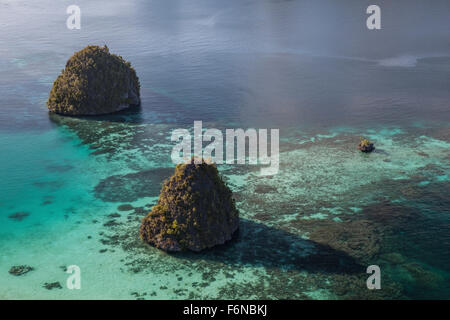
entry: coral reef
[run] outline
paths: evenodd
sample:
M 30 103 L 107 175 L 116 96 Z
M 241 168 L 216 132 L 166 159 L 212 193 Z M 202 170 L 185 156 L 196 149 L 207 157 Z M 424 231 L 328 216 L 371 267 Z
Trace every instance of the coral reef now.
M 102 47 L 90 45 L 80 51 L 75 53 L 67 62 L 65 68 L 53 84 L 47 103 L 48 108 L 52 112 L 65 115 L 95 115 L 106 114 L 116 112 L 131 106 L 140 104 L 140 87 L 139 80 L 134 69 L 132 68 L 130 63 L 126 61 L 121 57 L 110 53 L 107 46 Z
M 432 272 L 432 271 L 425 268 L 418 263 L 414 262 L 406 263 L 403 266 L 409 273 L 414 279 L 416 285 L 422 287 L 430 289 L 434 289 L 438 288 L 440 284 L 442 284 L 443 279 L 437 274 Z
M 10 268 L 9 273 L 16 276 L 20 276 L 25 274 L 29 272 L 34 270 L 34 268 L 30 266 L 26 265 L 20 265 L 18 266 L 14 266 Z
M 261 184 L 256 186 L 254 191 L 255 193 L 264 194 L 269 193 L 273 193 L 277 192 L 277 188 L 274 187 L 269 185 L 261 185 Z
M 239 227 L 239 216 L 231 191 L 222 180 L 215 165 L 203 162 L 199 164 L 191 163 L 177 165 L 174 175 L 170 179 L 165 181 L 161 190 L 158 202 L 143 220 L 140 229 L 140 235 L 142 240 L 165 251 L 178 251 L 185 250 L 200 251 L 228 241 Z
M 310 239 L 317 242 L 325 245 L 329 245 L 333 249 L 342 251 L 355 258 L 363 262 L 369 262 L 380 252 L 380 240 L 382 237 L 382 233 L 380 229 L 376 227 L 373 223 L 367 220 L 358 220 L 354 221 L 341 223 L 331 223 L 326 226 L 320 227 L 315 230 L 309 235 Z
M 382 254 L 382 258 L 391 264 L 395 265 L 399 265 L 405 263 L 406 259 L 403 255 L 397 252 L 390 252 L 392 253 L 387 253 L 383 255 Z
M 62 287 L 60 283 L 61 282 L 54 282 L 50 283 L 44 283 L 43 287 L 47 289 L 47 290 L 58 289 L 62 289 Z
M 332 275 L 332 279 L 330 287 L 339 299 L 354 300 L 368 300 L 405 299 L 402 288 L 399 284 L 393 281 L 385 279 L 382 285 L 382 290 L 368 290 L 366 284 L 367 274 L 360 273 L 359 275 L 337 274 Z

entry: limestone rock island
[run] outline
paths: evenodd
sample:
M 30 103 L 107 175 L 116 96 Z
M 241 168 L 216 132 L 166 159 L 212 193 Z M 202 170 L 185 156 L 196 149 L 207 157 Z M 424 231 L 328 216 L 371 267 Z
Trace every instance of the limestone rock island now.
M 359 145 L 358 143 L 358 148 L 361 152 L 368 153 L 369 153 L 375 150 L 375 147 L 373 143 L 367 139 L 365 139 L 361 138 Z
M 187 250 L 198 251 L 218 245 L 230 240 L 239 227 L 239 214 L 230 190 L 221 178 L 215 165 L 203 162 L 199 164 L 191 163 L 177 165 L 174 175 L 163 183 L 158 202 L 143 220 L 140 229 L 140 235 L 142 240 L 160 249 L 167 251 L 178 251 Z
M 126 61 L 121 57 L 110 53 L 107 46 L 102 47 L 90 45 L 80 51 L 75 53 L 67 62 L 65 67 L 54 83 L 47 102 L 48 109 L 52 112 L 64 115 L 98 115 L 116 112 L 134 105 L 140 105 L 140 87 L 139 80 L 134 69 L 132 68 L 130 63 Z

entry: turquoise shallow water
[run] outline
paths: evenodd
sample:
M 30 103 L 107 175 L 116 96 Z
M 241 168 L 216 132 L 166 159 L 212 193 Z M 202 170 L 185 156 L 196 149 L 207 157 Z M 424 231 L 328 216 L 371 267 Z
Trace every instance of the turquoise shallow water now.
M 450 298 L 450 125 L 449 91 L 450 53 L 438 38 L 426 37 L 431 52 L 422 52 L 403 38 L 396 47 L 395 34 L 383 33 L 385 41 L 356 30 L 352 42 L 335 31 L 335 23 L 349 31 L 361 22 L 328 0 L 315 5 L 299 1 L 275 2 L 233 2 L 226 8 L 218 4 L 179 2 L 179 10 L 157 1 L 110 2 L 106 11 L 81 1 L 87 19 L 80 33 L 69 32 L 57 12 L 65 12 L 65 6 L 46 1 L 31 5 L 23 1 L 0 1 L 1 40 L 0 55 L 0 298 L 51 299 L 235 299 L 339 299 Z M 234 193 L 241 216 L 240 233 L 231 243 L 199 254 L 186 253 L 171 255 L 143 245 L 137 236 L 140 220 L 156 202 L 161 182 L 173 172 L 171 132 L 176 128 L 192 129 L 193 120 L 203 120 L 203 128 L 280 128 L 280 172 L 272 177 L 260 177 L 258 166 L 218 166 Z M 45 104 L 51 85 L 68 57 L 88 43 L 103 43 L 132 62 L 142 80 L 142 108 L 102 118 L 67 118 L 48 114 Z M 382 290 L 370 291 L 366 288 L 366 267 L 374 263 L 382 267 Z M 75 264 L 82 269 L 82 290 L 67 290 L 65 267 Z M 440 4 L 427 23 L 429 31 L 447 20 L 448 5 Z M 377 148 L 373 154 L 361 154 L 355 149 L 361 135 L 375 141 Z M 312 17 L 337 10 L 342 16 L 324 22 L 321 28 Z M 22 276 L 9 275 L 8 270 L 15 265 L 29 265 L 35 269 Z M 299 20 L 319 32 L 314 39 L 296 27 Z M 58 281 L 64 288 L 48 290 L 42 285 Z M 370 41 L 378 43 L 377 50 L 365 50 Z M 119 207 L 125 204 L 133 206 L 129 211 Z M 398 20 L 386 20 L 398 27 Z
M 345 298 L 446 297 L 448 293 L 448 240 L 449 142 L 442 139 L 442 132 L 448 136 L 448 129 L 410 128 L 411 132 L 397 128 L 375 128 L 362 132 L 344 128 L 333 128 L 318 134 L 291 127 L 281 144 L 280 173 L 270 178 L 260 176 L 255 167 L 219 167 L 235 194 L 242 217 L 240 235 L 233 243 L 201 254 L 169 255 L 141 244 L 137 236 L 140 219 L 156 201 L 160 182 L 171 173 L 171 165 L 167 158 L 172 145 L 165 140 L 172 127 L 163 125 L 134 125 L 62 119 L 72 127 L 63 125 L 52 130 L 2 135 L 2 143 L 11 147 L 2 166 L 4 181 L 1 191 L 1 268 L 2 294 L 3 298 L 119 298 L 313 298 L 328 299 Z M 67 277 L 63 269 L 72 263 L 82 268 L 82 290 L 44 289 L 43 283 L 59 281 L 63 286 Z M 365 287 L 364 267 L 370 264 L 379 264 L 385 273 L 383 295 L 371 294 Z M 355 149 L 354 138 L 363 133 L 378 142 L 379 150 L 371 155 L 359 154 Z M 108 133 L 95 137 L 96 142 L 101 141 L 106 150 L 89 148 L 79 137 L 90 137 L 88 129 L 98 133 L 102 126 Z M 36 269 L 21 277 L 8 275 L 9 267 L 22 264 L 31 265 Z M 7 217 L 13 212 L 26 212 L 30 215 L 19 221 Z M 120 204 L 133 204 L 131 212 L 117 210 Z M 108 218 L 110 213 L 120 213 L 120 218 Z M 158 143 L 142 143 L 156 139 Z M 117 146 L 112 150 L 107 148 L 111 144 Z M 16 155 L 16 150 L 28 150 Z M 42 149 L 53 150 L 42 154 Z

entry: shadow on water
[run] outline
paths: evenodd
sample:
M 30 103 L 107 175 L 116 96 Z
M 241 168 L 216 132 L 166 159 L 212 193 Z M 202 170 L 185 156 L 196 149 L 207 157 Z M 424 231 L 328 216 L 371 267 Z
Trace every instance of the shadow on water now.
M 187 252 L 172 254 L 173 256 L 181 259 L 200 260 L 207 260 L 225 263 L 231 265 L 239 265 L 262 266 L 266 268 L 275 268 L 287 270 L 293 270 L 313 272 L 354 274 L 359 273 L 365 270 L 363 266 L 357 263 L 354 258 L 343 252 L 301 237 L 283 230 L 268 226 L 245 219 L 241 219 L 240 224 L 240 230 L 236 232 L 234 238 L 225 244 L 199 253 Z
M 382 149 L 376 148 L 373 152 L 378 154 L 389 155 L 390 155 L 389 153 Z
M 116 122 L 120 123 L 124 122 L 137 124 L 142 122 L 142 109 L 141 105 L 137 106 L 130 106 L 129 108 L 110 114 L 94 116 L 71 116 L 61 115 L 50 112 L 48 113 L 50 122 L 59 125 L 66 125 L 70 126 L 70 123 L 82 120 L 95 121 Z
M 120 111 L 110 114 L 94 116 L 65 116 L 56 114 L 49 112 L 49 121 L 51 124 L 71 126 L 82 121 L 91 122 L 103 122 L 111 124 L 117 123 L 118 124 L 143 124 L 176 123 L 190 124 L 195 120 L 199 119 L 205 114 L 203 110 L 196 114 L 191 110 L 186 114 L 186 107 L 181 101 L 176 101 L 170 96 L 156 92 L 152 90 L 148 90 L 143 89 L 141 96 L 141 104 L 132 106 Z

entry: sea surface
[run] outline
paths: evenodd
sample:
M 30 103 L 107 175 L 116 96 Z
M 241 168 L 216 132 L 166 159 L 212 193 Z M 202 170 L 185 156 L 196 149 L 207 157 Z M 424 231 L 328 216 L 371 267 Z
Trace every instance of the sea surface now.
M 300 1 L 264 0 L 196 1 L 184 0 L 76 1 L 81 10 L 81 30 L 69 30 L 66 25 L 68 1 L 0 0 L 0 299 L 399 299 L 450 299 L 450 18 L 449 1 L 377 1 L 381 8 L 382 30 L 367 30 L 366 25 L 368 1 Z M 230 243 L 201 253 L 168 254 L 143 244 L 138 237 L 139 222 L 157 201 L 161 183 L 173 173 L 171 132 L 178 128 L 192 129 L 194 120 L 203 120 L 203 128 L 275 128 L 280 130 L 280 171 L 275 176 L 261 176 L 258 165 L 218 165 L 219 170 L 234 193 L 241 219 L 239 235 Z M 47 113 L 46 102 L 51 86 L 70 56 L 88 44 L 105 45 L 132 63 L 140 79 L 142 107 L 110 116 L 82 118 L 63 117 Z M 81 290 L 68 290 L 66 267 L 77 264 L 81 270 Z M 366 268 L 377 264 L 381 270 L 381 290 L 368 290 Z M 355 148 L 361 135 L 375 142 L 376 152 L 364 155 Z M 9 273 L 11 266 L 30 265 L 33 270 L 19 277 Z M 61 288 L 46 285 L 59 282 Z

